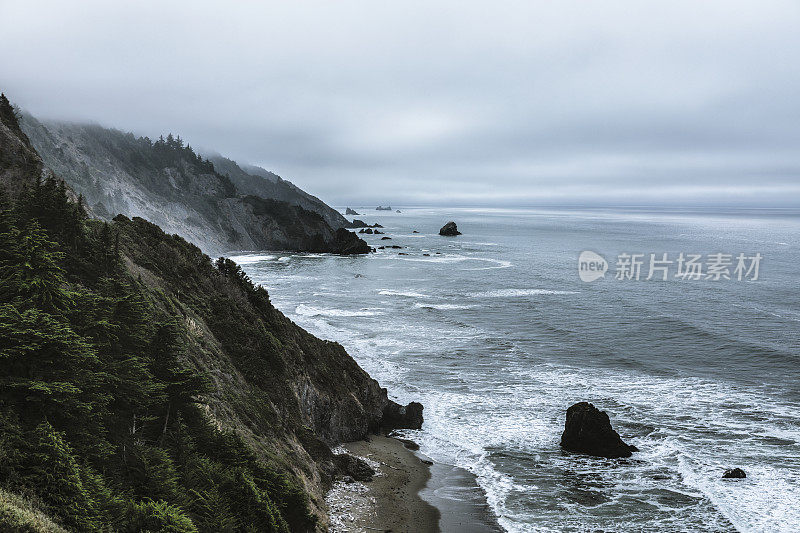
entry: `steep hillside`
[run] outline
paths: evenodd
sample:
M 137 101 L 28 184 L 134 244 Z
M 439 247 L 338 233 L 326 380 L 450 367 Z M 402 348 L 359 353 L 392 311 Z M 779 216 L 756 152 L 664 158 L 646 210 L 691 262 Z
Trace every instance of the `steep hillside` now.
M 250 185 L 239 191 L 231 178 L 218 172 L 211 162 L 200 157 L 179 138 L 170 136 L 155 141 L 95 125 L 39 121 L 25 114 L 21 125 L 47 167 L 67 182 L 76 192 L 84 197 L 87 206 L 94 215 L 109 220 L 118 213 L 149 220 L 168 232 L 177 234 L 196 244 L 209 254 L 216 255 L 234 250 L 282 250 L 345 253 L 367 253 L 370 249 L 363 241 L 340 230 L 343 226 L 322 202 L 312 202 L 313 197 L 287 194 L 285 185 L 260 188 Z M 245 184 L 242 173 L 230 167 L 238 182 Z M 278 197 L 264 197 L 269 192 L 280 193 Z M 292 198 L 303 200 L 293 204 L 284 200 Z
M 271 172 L 259 167 L 250 165 L 239 165 L 234 161 L 219 155 L 210 155 L 209 159 L 219 173 L 230 178 L 240 193 L 259 197 L 287 202 L 292 205 L 296 205 L 320 214 L 328 224 L 335 228 L 350 227 L 349 221 L 336 210 L 328 206 L 318 198 L 307 193 L 290 182 Z
M 216 532 L 221 531 L 310 531 L 326 529 L 324 493 L 333 478 L 351 463 L 333 455 L 329 447 L 341 441 L 360 439 L 381 426 L 396 427 L 399 408 L 338 344 L 318 339 L 291 322 L 271 304 L 266 290 L 253 284 L 236 264 L 224 258 L 214 262 L 197 247 L 143 219 L 117 216 L 110 222 L 89 218 L 62 181 L 51 175 L 42 179 L 42 162 L 19 127 L 8 102 L 0 98 L 0 492 L 0 530 L 10 530 L 15 523 L 41 524 L 40 530 Z

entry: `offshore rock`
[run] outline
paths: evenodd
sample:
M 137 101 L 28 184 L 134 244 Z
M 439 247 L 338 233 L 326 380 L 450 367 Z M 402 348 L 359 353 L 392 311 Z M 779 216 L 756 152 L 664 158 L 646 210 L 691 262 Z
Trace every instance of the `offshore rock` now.
M 742 479 L 746 478 L 746 474 L 743 469 L 736 467 L 738 468 L 729 469 L 725 471 L 722 477 L 726 479 Z
M 356 211 L 348 207 L 346 209 L 346 215 L 352 215 L 356 216 L 360 214 L 356 212 Z
M 456 223 L 452 221 L 450 221 L 443 226 L 439 231 L 439 235 L 444 236 L 454 236 L 461 235 L 461 232 L 458 231 Z
M 567 410 L 565 426 L 561 441 L 561 447 L 567 450 L 607 458 L 615 458 L 630 457 L 633 451 L 637 451 L 637 449 L 624 443 L 617 432 L 612 427 L 608 415 L 588 402 L 580 402 L 572 406 Z
M 333 248 L 334 253 L 345 255 L 362 254 L 370 253 L 371 249 L 369 245 L 354 233 L 343 228 L 339 228 L 334 235 Z

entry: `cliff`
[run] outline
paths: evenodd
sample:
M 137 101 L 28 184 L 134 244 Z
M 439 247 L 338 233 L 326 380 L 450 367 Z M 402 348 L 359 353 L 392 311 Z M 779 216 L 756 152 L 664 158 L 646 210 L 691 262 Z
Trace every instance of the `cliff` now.
M 349 221 L 338 211 L 328 206 L 318 198 L 305 192 L 292 183 L 269 171 L 253 165 L 239 165 L 234 161 L 217 154 L 208 157 L 218 172 L 231 180 L 241 194 L 281 201 L 318 213 L 334 229 L 350 227 Z
M 243 170 L 232 161 L 215 158 L 225 169 L 222 174 L 212 162 L 199 156 L 178 137 L 168 136 L 155 141 L 98 125 L 40 121 L 29 115 L 23 115 L 21 126 L 46 166 L 66 182 L 78 194 L 82 195 L 92 215 L 109 220 L 118 214 L 150 220 L 169 233 L 175 233 L 196 244 L 208 254 L 217 255 L 236 250 L 279 250 L 342 253 L 369 253 L 369 248 L 365 242 L 336 233 L 348 222 L 324 203 L 282 180 L 273 182 Z
M 74 531 L 309 531 L 326 529 L 325 490 L 347 461 L 336 460 L 329 447 L 343 441 L 361 439 L 387 422 L 397 425 L 398 407 L 337 343 L 320 340 L 293 323 L 272 305 L 265 289 L 253 285 L 242 270 L 228 259 L 213 261 L 196 246 L 142 218 L 117 215 L 110 222 L 90 218 L 65 183 L 53 175 L 43 178 L 43 164 L 4 98 L 0 100 L 0 389 L 0 489 L 10 503 L 0 505 L 18 520 L 39 520 Z M 207 187 L 225 186 L 210 170 L 199 175 Z M 256 217 L 264 199 L 245 199 Z M 0 529 L 16 524 L 2 511 Z M 179 167 L 173 177 L 189 175 Z

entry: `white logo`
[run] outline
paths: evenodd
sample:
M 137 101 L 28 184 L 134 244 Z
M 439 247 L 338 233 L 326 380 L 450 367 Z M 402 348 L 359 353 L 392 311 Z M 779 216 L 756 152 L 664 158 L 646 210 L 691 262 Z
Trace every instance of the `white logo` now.
M 591 282 L 599 278 L 603 277 L 608 269 L 608 264 L 604 258 L 595 252 L 589 251 L 582 251 L 578 260 L 578 271 L 581 280 L 585 282 Z

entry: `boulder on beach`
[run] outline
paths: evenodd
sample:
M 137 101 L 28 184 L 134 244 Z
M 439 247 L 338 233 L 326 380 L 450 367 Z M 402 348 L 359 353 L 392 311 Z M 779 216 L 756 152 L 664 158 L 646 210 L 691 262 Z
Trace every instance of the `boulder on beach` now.
M 349 477 L 357 481 L 371 481 L 376 472 L 364 460 L 346 453 L 334 455 L 335 464 L 338 470 L 345 478 Z
M 395 402 L 390 400 L 383 412 L 383 416 L 381 420 L 381 425 L 385 431 L 396 429 L 421 429 L 423 422 L 423 404 L 416 402 L 410 402 L 407 406 L 403 406 Z
M 561 440 L 561 447 L 567 450 L 607 458 L 615 458 L 630 457 L 633 451 L 638 451 L 635 447 L 624 443 L 617 432 L 612 427 L 608 415 L 588 402 L 578 402 L 567 409 L 565 427 Z
M 443 226 L 439 231 L 439 235 L 444 236 L 454 236 L 461 235 L 461 232 L 459 232 L 456 223 L 452 221 L 450 221 Z
M 724 472 L 722 477 L 726 479 L 741 479 L 746 478 L 746 474 L 742 468 L 735 468 L 729 469 Z
M 348 207 L 347 206 L 345 215 L 360 215 L 356 211 Z

